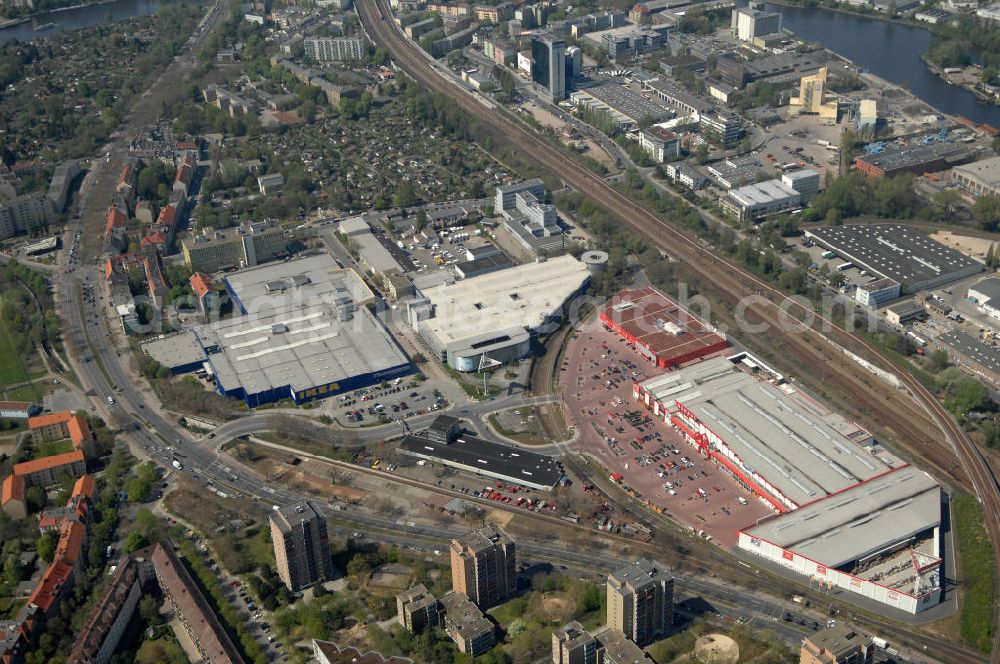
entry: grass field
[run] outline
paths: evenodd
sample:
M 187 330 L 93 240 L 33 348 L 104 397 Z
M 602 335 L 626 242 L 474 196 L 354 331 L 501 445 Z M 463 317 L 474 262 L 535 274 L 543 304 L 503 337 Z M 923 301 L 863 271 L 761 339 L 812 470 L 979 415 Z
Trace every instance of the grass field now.
M 65 440 L 40 442 L 35 445 L 37 451 L 35 457 L 36 459 L 73 451 L 74 447 L 71 441 L 67 439 Z
M 4 323 L 0 322 L 0 385 L 10 385 L 24 382 L 30 379 L 29 375 L 24 365 L 23 358 L 19 357 L 13 344 L 11 332 Z
M 31 383 L 17 387 L 8 389 L 3 391 L 4 400 L 13 401 L 17 401 L 40 402 L 45 394 L 47 389 L 41 382 L 35 381 Z
M 966 494 L 956 494 L 952 503 L 955 538 L 959 548 L 960 572 L 960 584 L 962 591 L 962 601 L 960 613 L 960 631 L 963 641 L 985 653 L 990 652 L 995 627 L 993 623 L 993 601 L 996 584 L 996 564 L 980 506 L 975 498 Z

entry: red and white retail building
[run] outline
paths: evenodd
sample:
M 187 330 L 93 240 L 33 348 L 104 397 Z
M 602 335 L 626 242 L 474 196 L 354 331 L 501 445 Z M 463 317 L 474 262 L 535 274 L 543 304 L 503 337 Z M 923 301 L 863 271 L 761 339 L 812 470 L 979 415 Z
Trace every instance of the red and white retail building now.
M 634 397 L 686 438 L 704 458 L 711 459 L 738 483 L 772 507 L 776 515 L 740 531 L 737 546 L 829 586 L 843 588 L 912 614 L 940 601 L 938 530 L 940 522 L 940 489 L 931 477 L 884 453 L 868 431 L 828 409 L 747 354 L 730 357 L 716 357 L 634 384 Z

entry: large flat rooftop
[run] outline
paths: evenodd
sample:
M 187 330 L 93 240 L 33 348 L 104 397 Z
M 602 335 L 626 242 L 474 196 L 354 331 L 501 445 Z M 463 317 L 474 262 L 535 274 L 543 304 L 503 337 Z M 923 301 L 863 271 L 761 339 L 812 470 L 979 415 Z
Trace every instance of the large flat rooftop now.
M 1000 351 L 983 343 L 977 339 L 962 332 L 948 332 L 939 336 L 937 340 L 962 355 L 964 359 L 975 363 L 995 374 L 1000 376 Z
M 638 289 L 624 289 L 608 300 L 601 315 L 602 321 L 615 327 L 628 336 L 630 341 L 650 352 L 667 366 L 712 353 L 727 345 L 726 339 L 670 297 L 650 287 Z
M 408 365 L 408 360 L 386 330 L 365 307 L 356 309 L 349 320 L 343 320 L 337 306 L 323 302 L 312 304 L 292 302 L 283 306 L 194 328 L 193 332 L 204 350 L 220 385 L 227 393 L 242 387 L 247 395 L 264 393 L 288 387 L 296 393 L 320 386 L 326 386 L 364 375 L 377 379 L 379 374 Z
M 225 284 L 230 293 L 236 298 L 244 313 L 252 314 L 269 309 L 278 309 L 305 302 L 317 303 L 324 302 L 332 304 L 337 298 L 348 297 L 358 306 L 374 301 L 374 295 L 354 269 L 341 268 L 329 254 L 319 254 L 299 259 L 270 263 L 238 271 L 226 277 Z
M 464 339 L 490 331 L 521 327 L 532 330 L 546 323 L 554 315 L 559 314 L 565 302 L 589 281 L 589 271 L 585 265 L 571 256 L 564 255 L 546 261 L 527 264 L 456 282 L 432 287 L 422 291 L 435 307 L 435 317 L 421 323 L 437 337 L 443 347 Z
M 910 466 L 904 466 L 874 478 L 836 495 L 776 517 L 742 531 L 748 536 L 761 539 L 831 567 L 838 567 L 866 557 L 883 549 L 887 544 L 905 540 L 939 525 L 941 496 L 938 483 L 926 473 Z
M 462 434 L 450 444 L 437 442 L 418 434 L 406 436 L 400 444 L 400 451 L 410 455 L 459 467 L 493 477 L 506 479 L 511 482 L 550 488 L 556 485 L 564 475 L 561 463 L 555 458 L 535 453 L 525 449 Z
M 904 292 L 912 292 L 976 274 L 984 268 L 981 263 L 928 237 L 915 229 L 899 224 L 853 224 L 841 226 L 812 228 L 806 231 L 806 235 L 832 250 L 845 260 L 873 273 L 900 283 Z
M 640 384 L 641 389 L 681 417 L 687 418 L 674 403 L 679 403 L 712 432 L 739 458 L 745 468 L 759 475 L 795 505 L 803 505 L 852 486 L 889 470 L 889 466 L 860 446 L 871 440 L 871 434 L 854 423 L 827 409 L 796 388 L 786 385 L 778 386 L 741 370 L 728 357 L 710 359 L 648 380 Z

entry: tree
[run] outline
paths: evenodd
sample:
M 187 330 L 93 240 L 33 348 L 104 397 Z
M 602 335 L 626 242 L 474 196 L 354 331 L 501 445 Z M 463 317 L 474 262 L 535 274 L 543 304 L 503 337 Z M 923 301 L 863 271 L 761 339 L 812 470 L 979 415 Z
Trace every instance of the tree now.
M 972 210 L 973 216 L 983 230 L 991 231 L 996 231 L 1000 225 L 1000 196 L 992 195 L 985 195 L 978 198 L 973 205 Z
M 946 350 L 939 348 L 932 352 L 929 358 L 931 366 L 935 373 L 943 371 L 949 364 L 949 357 Z
M 49 531 L 41 535 L 36 544 L 36 551 L 39 557 L 46 563 L 51 563 L 53 559 L 57 543 L 57 538 L 54 532 Z
M 32 513 L 40 511 L 46 506 L 47 501 L 47 497 L 43 488 L 36 485 L 28 488 L 25 493 L 28 512 Z
M 137 550 L 142 548 L 148 544 L 148 540 L 138 532 L 134 531 L 128 535 L 123 544 L 123 553 L 130 554 Z
M 949 408 L 958 415 L 963 415 L 972 412 L 978 412 L 992 409 L 993 404 L 990 398 L 989 392 L 985 386 L 977 380 L 971 379 L 965 379 L 955 386 L 952 396 L 947 401 Z
M 371 565 L 367 558 L 361 554 L 355 554 L 348 563 L 346 569 L 348 575 L 362 577 L 367 576 L 371 571 Z

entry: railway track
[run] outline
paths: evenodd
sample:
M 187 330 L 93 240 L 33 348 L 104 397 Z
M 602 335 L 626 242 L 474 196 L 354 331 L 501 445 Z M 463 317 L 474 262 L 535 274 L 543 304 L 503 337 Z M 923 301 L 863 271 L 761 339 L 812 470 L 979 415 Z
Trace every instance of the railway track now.
M 459 86 L 438 73 L 426 55 L 399 31 L 384 0 L 360 0 L 357 4 L 358 13 L 371 39 L 387 49 L 397 65 L 427 90 L 442 93 L 477 120 L 482 132 L 526 155 L 574 189 L 610 211 L 624 225 L 677 257 L 689 270 L 735 301 L 754 295 L 745 307 L 748 321 L 766 323 L 771 342 L 804 367 L 822 366 L 830 387 L 862 403 L 869 403 L 878 421 L 910 441 L 909 449 L 959 486 L 970 489 L 980 501 L 994 550 L 1000 561 L 1000 488 L 984 457 L 953 418 L 917 379 L 892 364 L 883 354 L 867 342 L 817 315 L 814 320 L 829 324 L 829 339 L 810 326 L 795 334 L 772 323 L 777 320 L 813 317 L 812 311 L 671 226 L 624 196 L 621 192 L 497 110 L 487 108 Z M 832 343 L 854 350 L 879 367 L 897 373 L 914 400 L 901 393 L 888 395 L 874 386 L 873 376 L 859 366 L 840 365 L 844 357 Z M 1000 664 L 1000 635 L 994 634 L 991 661 Z M 929 427 L 940 430 L 940 438 Z M 912 441 L 923 443 L 915 448 Z

